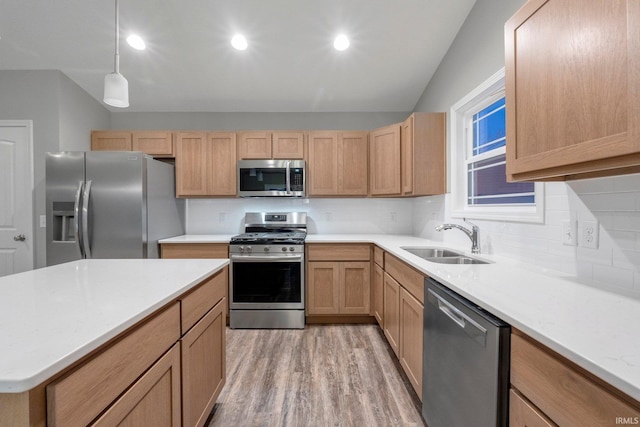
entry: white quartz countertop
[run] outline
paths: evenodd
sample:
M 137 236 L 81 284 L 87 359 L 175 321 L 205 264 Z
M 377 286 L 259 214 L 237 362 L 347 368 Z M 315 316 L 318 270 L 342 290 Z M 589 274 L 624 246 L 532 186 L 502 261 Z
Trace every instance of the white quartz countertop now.
M 0 393 L 14 393 L 26 391 L 38 385 L 185 292 L 230 263 L 227 259 L 176 260 L 161 259 L 82 260 L 7 276 L 0 278 Z
M 190 234 L 173 237 L 159 240 L 160 245 L 161 244 L 169 243 L 173 244 L 178 243 L 176 244 L 184 243 L 188 244 L 201 243 L 229 243 L 231 238 L 239 233 L 232 235 L 224 235 L 220 234 L 210 235 L 204 235 Z
M 306 243 L 373 243 L 480 306 L 634 398 L 640 401 L 640 300 L 600 289 L 581 283 L 574 277 L 503 257 L 491 255 L 473 255 L 469 253 L 470 247 L 453 249 L 494 262 L 489 264 L 465 265 L 440 264 L 427 261 L 406 251 L 401 247 L 422 246 L 443 247 L 443 243 L 410 236 L 354 234 L 338 234 L 332 235 L 308 234 Z M 184 243 L 195 242 L 214 236 L 200 236 L 190 241 L 189 236 L 184 236 Z

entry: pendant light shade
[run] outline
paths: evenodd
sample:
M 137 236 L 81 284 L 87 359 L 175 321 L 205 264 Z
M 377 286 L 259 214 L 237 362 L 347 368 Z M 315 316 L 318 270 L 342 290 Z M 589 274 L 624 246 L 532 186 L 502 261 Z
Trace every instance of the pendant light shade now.
M 103 101 L 108 105 L 121 108 L 129 107 L 128 82 L 124 76 L 119 71 L 119 4 L 118 0 L 115 0 L 115 47 L 114 72 L 106 75 L 104 82 L 104 96 Z
M 116 72 L 105 75 L 104 86 L 104 97 L 103 101 L 107 104 L 116 107 L 124 108 L 129 106 L 128 82 L 124 76 L 117 72 Z

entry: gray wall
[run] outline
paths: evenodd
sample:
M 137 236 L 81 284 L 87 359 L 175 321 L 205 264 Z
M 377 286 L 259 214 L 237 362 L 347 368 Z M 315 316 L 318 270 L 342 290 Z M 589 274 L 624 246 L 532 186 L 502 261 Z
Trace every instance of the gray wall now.
M 111 116 L 111 122 L 110 129 L 162 129 L 185 130 L 259 130 L 276 129 L 328 130 L 370 130 L 390 124 L 403 121 L 411 112 L 403 112 L 355 113 L 351 112 L 323 113 L 299 113 L 291 112 L 287 113 L 249 112 L 173 113 L 157 112 L 159 113 L 113 112 Z
M 74 150 L 84 150 L 90 147 L 89 130 L 93 128 L 106 128 L 109 122 L 109 111 L 58 70 L 2 70 L 0 74 L 0 120 L 33 120 L 33 125 L 34 201 L 33 224 L 35 247 L 34 262 L 36 268 L 46 265 L 45 238 L 45 229 L 39 227 L 39 216 L 45 214 L 45 171 L 44 156 L 47 151 Z
M 524 4 L 526 0 L 477 0 L 462 27 L 416 105 L 413 111 L 442 111 L 449 112 L 450 107 L 504 66 L 504 23 Z

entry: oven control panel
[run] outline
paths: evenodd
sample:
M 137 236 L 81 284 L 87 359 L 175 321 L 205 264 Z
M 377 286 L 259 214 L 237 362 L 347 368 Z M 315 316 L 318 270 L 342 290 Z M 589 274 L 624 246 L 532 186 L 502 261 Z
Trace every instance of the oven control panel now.
M 297 254 L 304 253 L 304 245 L 230 245 L 229 250 L 231 254 L 258 255 L 274 255 L 293 253 Z

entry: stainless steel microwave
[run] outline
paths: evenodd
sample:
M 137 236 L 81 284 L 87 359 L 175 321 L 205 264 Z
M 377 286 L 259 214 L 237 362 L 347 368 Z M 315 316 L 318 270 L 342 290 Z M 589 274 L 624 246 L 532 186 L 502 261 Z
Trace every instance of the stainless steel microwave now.
M 277 160 L 242 160 L 238 161 L 238 195 L 241 197 L 304 197 L 306 185 L 305 160 Z

